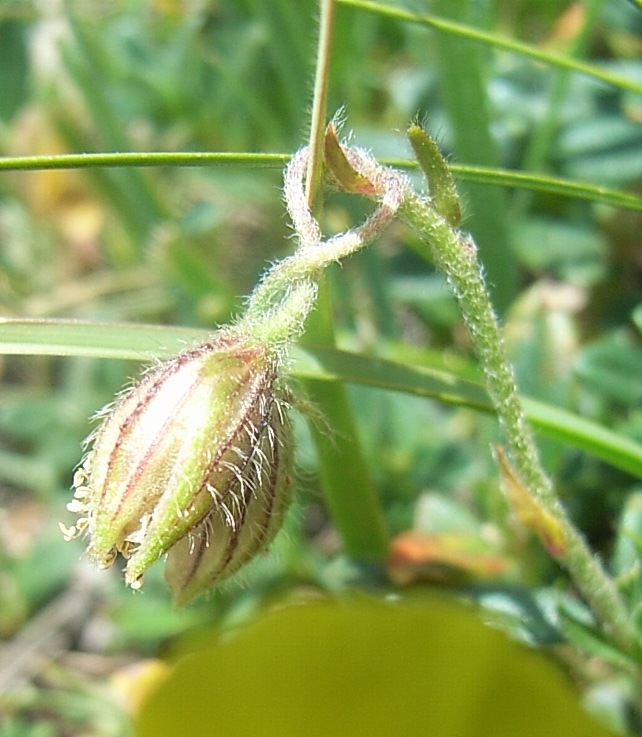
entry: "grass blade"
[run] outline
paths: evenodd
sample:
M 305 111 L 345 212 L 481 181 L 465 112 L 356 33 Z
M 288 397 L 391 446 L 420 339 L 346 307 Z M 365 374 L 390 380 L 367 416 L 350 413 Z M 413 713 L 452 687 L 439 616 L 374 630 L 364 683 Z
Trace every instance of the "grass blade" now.
M 642 95 L 642 84 L 626 77 L 612 73 L 596 65 L 548 52 L 527 44 L 470 26 L 428 14 L 418 14 L 402 9 L 369 0 L 336 0 L 339 4 L 402 21 L 426 26 L 445 33 L 502 50 L 509 51 L 558 68 L 566 69 L 589 76 L 613 87 Z
M 65 320 L 2 319 L 0 323 L 0 353 L 30 355 L 85 356 L 145 361 L 167 357 L 190 345 L 207 339 L 211 333 L 203 330 L 152 325 L 99 323 Z M 452 371 L 438 370 L 355 354 L 331 348 L 297 348 L 293 352 L 291 375 L 323 384 L 339 381 L 412 394 L 488 413 L 492 412 L 491 402 L 483 386 Z M 524 409 L 529 420 L 544 434 L 581 450 L 637 477 L 642 479 L 642 446 L 594 422 L 562 409 L 528 398 L 523 398 Z

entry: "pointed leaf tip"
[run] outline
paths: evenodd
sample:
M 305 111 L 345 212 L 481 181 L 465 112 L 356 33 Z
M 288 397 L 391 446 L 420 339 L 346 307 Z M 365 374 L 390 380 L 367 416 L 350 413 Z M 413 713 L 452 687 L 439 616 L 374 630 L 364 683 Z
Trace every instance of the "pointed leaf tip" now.
M 503 491 L 510 506 L 517 516 L 522 524 L 537 535 L 548 552 L 555 557 L 562 556 L 566 550 L 566 537 L 562 525 L 538 500 L 519 478 L 510 464 L 503 448 L 496 446 L 495 453 L 500 469 Z
M 376 192 L 375 186 L 362 174 L 354 169 L 347 157 L 337 135 L 337 123 L 333 119 L 326 128 L 324 144 L 324 152 L 327 170 L 331 174 L 342 189 L 350 193 L 368 196 L 374 196 Z
M 453 177 L 447 164 L 436 143 L 427 133 L 419 123 L 415 122 L 407 129 L 407 136 L 413 149 L 416 159 L 424 174 L 435 209 L 454 227 L 459 227 L 462 219 L 460 201 Z

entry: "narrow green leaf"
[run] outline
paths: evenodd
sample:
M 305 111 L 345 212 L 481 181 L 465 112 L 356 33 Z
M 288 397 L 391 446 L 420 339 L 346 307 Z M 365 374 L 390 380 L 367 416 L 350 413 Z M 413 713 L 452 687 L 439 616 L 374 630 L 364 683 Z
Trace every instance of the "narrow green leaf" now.
M 642 94 L 642 84 L 634 80 L 611 73 L 601 67 L 557 54 L 545 51 L 541 49 L 506 37 L 483 31 L 469 25 L 448 20 L 429 14 L 418 14 L 396 7 L 366 0 L 336 0 L 342 5 L 402 21 L 424 25 L 460 38 L 484 44 L 491 47 L 516 53 L 558 68 L 567 69 L 589 76 L 620 89 Z
M 464 406 L 486 412 L 492 412 L 492 405 L 483 385 L 462 378 L 451 372 L 397 363 L 388 360 L 351 353 L 335 349 L 303 348 L 299 346 L 292 351 L 294 362 L 292 374 L 299 377 L 327 381 L 332 380 L 363 385 L 385 390 L 405 392 L 429 398 L 434 398 L 448 404 Z
M 240 168 L 282 168 L 289 158 L 288 154 L 269 153 L 265 154 L 257 153 L 184 152 L 131 152 L 127 153 L 89 153 L 9 157 L 0 158 L 0 171 L 23 171 L 53 169 L 73 169 L 103 167 L 169 167 L 182 166 L 187 167 L 224 166 L 232 166 Z
M 638 211 L 642 211 L 642 198 L 620 190 L 541 174 L 503 170 L 499 168 L 453 164 L 450 168 L 453 173 L 463 180 L 508 187 L 524 189 L 578 199 L 599 202 L 609 205 Z
M 0 354 L 86 356 L 144 361 L 166 357 L 209 337 L 208 331 L 185 328 L 144 325 L 87 323 L 78 321 L 28 320 L 0 319 Z M 324 382 L 339 381 L 408 393 L 438 400 L 447 404 L 469 407 L 479 411 L 492 412 L 491 402 L 483 386 L 460 376 L 455 372 L 404 364 L 328 348 L 297 347 L 293 351 L 292 376 Z M 543 434 L 577 448 L 642 479 L 642 446 L 594 422 L 562 409 L 527 398 L 522 399 L 527 417 Z
M 167 357 L 195 343 L 207 340 L 209 333 L 202 330 L 161 326 L 119 323 L 97 323 L 72 320 L 32 319 L 14 319 L 0 318 L 0 353 L 18 355 L 79 356 L 144 361 Z
M 171 152 L 132 152 L 128 153 L 103 153 L 0 157 L 0 171 L 29 171 L 107 167 L 209 167 L 220 166 L 238 168 L 282 168 L 291 156 L 283 153 Z M 642 198 L 620 190 L 539 174 L 515 171 L 492 167 L 451 164 L 450 169 L 460 180 L 499 186 L 524 189 L 601 203 L 642 212 Z M 417 162 L 406 159 L 384 159 L 382 163 L 402 169 L 411 170 L 418 168 Z
M 366 600 L 284 607 L 229 636 L 215 636 L 178 662 L 173 672 L 150 698 L 139 717 L 135 732 L 142 737 L 167 737 L 179 734 L 241 736 L 257 734 L 257 724 L 262 737 L 386 735 L 456 737 L 542 737 L 607 737 L 608 731 L 581 708 L 579 699 L 561 670 L 541 655 L 516 644 L 503 633 L 483 625 L 469 608 L 432 596 L 423 601 L 386 604 Z

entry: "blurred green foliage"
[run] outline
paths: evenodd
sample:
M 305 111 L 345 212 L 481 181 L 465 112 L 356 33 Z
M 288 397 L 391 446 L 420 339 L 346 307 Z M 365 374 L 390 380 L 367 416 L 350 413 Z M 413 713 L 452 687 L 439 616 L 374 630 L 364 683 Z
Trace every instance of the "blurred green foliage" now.
M 149 577 L 141 596 L 124 589 L 116 571 L 88 577 L 80 545 L 65 544 L 57 531 L 91 415 L 112 397 L 136 369 L 128 361 L 5 356 L 0 358 L 0 713 L 0 734 L 20 737 L 126 734 L 128 698 L 116 696 L 118 679 L 132 664 L 170 652 L 187 632 L 196 638 L 206 624 L 231 630 L 279 601 L 364 589 L 379 598 L 395 588 L 385 571 L 345 558 L 323 501 L 306 424 L 298 420 L 298 503 L 273 551 L 234 583 L 184 611 L 172 612 L 159 572 Z M 141 0 L 39 4 L 18 0 L 0 4 L 0 154 L 5 155 L 91 151 L 199 151 L 292 152 L 303 142 L 307 131 L 317 9 L 314 0 Z M 228 168 L 136 169 L 20 172 L 0 178 L 0 314 L 140 322 L 210 328 L 237 313 L 265 263 L 290 251 L 277 170 Z M 479 44 L 475 56 L 424 27 L 338 5 L 330 85 L 330 111 L 345 104 L 357 144 L 371 147 L 377 156 L 410 156 L 400 131 L 419 113 L 452 161 L 469 164 L 466 151 L 479 151 L 482 163 L 575 178 L 642 193 L 642 96 Z M 642 441 L 640 338 L 642 307 L 641 214 L 543 192 L 491 190 L 485 185 L 465 196 L 464 227 L 476 231 L 482 251 L 508 270 L 486 266 L 504 300 L 507 342 L 524 393 L 597 420 L 626 437 Z M 580 678 L 587 699 L 614 726 L 642 733 L 633 716 L 632 683 L 614 674 L 622 659 L 605 644 L 560 571 L 508 518 L 488 446 L 497 439 L 493 419 L 423 399 L 374 389 L 350 388 L 359 431 L 391 532 L 427 536 L 447 531 L 483 544 L 502 564 L 502 575 L 489 583 L 461 559 L 457 574 L 441 549 L 404 573 L 417 588 L 448 585 L 483 606 L 486 618 L 533 646 L 572 645 L 599 658 L 600 669 L 575 653 L 567 664 Z M 444 281 L 412 253 L 412 236 L 395 226 L 375 245 L 330 274 L 338 343 L 357 352 L 477 375 L 469 344 Z M 642 83 L 641 10 L 623 0 L 578 4 L 556 0 L 504 3 L 461 2 L 469 24 L 590 61 Z M 638 620 L 642 600 L 640 480 L 552 441 L 545 441 L 543 456 L 569 509 L 598 551 L 609 561 Z M 363 203 L 331 195 L 323 217 L 329 231 L 343 230 L 363 216 Z M 501 250 L 493 250 L 493 228 L 475 221 L 491 199 L 501 202 Z M 473 64 L 476 97 L 454 100 L 467 62 Z M 438 526 L 421 512 L 436 499 L 449 505 Z M 78 620 L 56 619 L 56 605 L 69 596 Z M 437 4 L 416 0 L 393 5 L 431 13 Z M 129 695 L 145 688 L 132 676 Z M 502 273 L 512 273 L 510 286 L 497 283 Z
M 181 729 L 200 734 L 219 732 L 235 737 L 254 734 L 258 724 L 265 737 L 332 734 L 347 737 L 359 733 L 416 736 L 435 733 L 443 737 L 477 737 L 483 734 L 533 736 L 548 734 L 589 737 L 609 734 L 580 709 L 561 673 L 555 667 L 482 625 L 469 611 L 434 597 L 407 604 L 370 604 L 359 600 L 346 604 L 326 602 L 280 610 L 224 642 L 214 640 L 188 656 L 151 699 L 138 724 L 140 737 L 166 737 Z M 539 712 L 539 719 L 532 719 L 532 710 Z M 509 682 L 511 687 L 497 697 Z M 393 645 L 382 649 L 381 642 Z

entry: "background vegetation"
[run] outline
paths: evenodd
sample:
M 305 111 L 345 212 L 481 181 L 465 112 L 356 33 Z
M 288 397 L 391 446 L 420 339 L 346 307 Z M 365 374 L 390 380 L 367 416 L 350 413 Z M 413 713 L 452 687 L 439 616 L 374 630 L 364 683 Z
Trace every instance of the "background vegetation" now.
M 13 736 L 125 734 L 136 695 L 161 667 L 157 659 L 214 624 L 228 629 L 277 603 L 368 588 L 384 595 L 393 585 L 418 591 L 447 586 L 483 603 L 486 618 L 528 644 L 556 653 L 610 724 L 635 732 L 636 685 L 621 675 L 622 656 L 603 640 L 561 572 L 506 512 L 489 446 L 497 437 L 494 419 L 469 407 L 484 403 L 472 389 L 440 402 L 402 393 L 401 375 L 388 375 L 389 391 L 368 387 L 371 366 L 351 362 L 337 373 L 356 378 L 349 391 L 361 443 L 393 545 L 386 570 L 348 556 L 324 501 L 313 445 L 303 420 L 297 422 L 298 501 L 274 550 L 237 581 L 185 610 L 172 610 L 160 571 L 147 579 L 143 596 L 125 589 L 117 574 L 94 573 L 81 558 L 82 546 L 63 542 L 58 530 L 89 418 L 138 370 L 131 358 L 171 347 L 235 316 L 266 262 L 288 253 L 291 245 L 279 189 L 283 162 L 307 137 L 318 10 L 313 0 L 178 0 L 39 3 L 0 1 L 0 152 L 6 157 L 88 152 L 234 152 L 282 154 L 221 165 L 66 169 L 21 170 L 12 157 L 0 179 L 0 311 L 4 317 L 34 319 L 19 326 L 22 343 L 49 318 L 182 326 L 179 332 L 147 333 L 144 347 L 135 336 L 119 358 L 99 358 L 123 333 L 95 338 L 105 348 L 80 356 L 36 332 L 27 355 L 4 333 L 0 373 L 0 730 Z M 638 442 L 642 442 L 642 264 L 639 245 L 642 228 L 642 12 L 636 0 L 473 2 L 409 0 L 376 5 L 358 0 L 341 0 L 335 18 L 328 110 L 344 106 L 355 141 L 382 159 L 408 165 L 409 151 L 402 132 L 417 113 L 451 159 L 466 203 L 465 224 L 478 242 L 523 394 L 545 403 L 540 437 L 544 460 L 572 517 L 618 577 L 633 617 L 639 615 L 642 493 Z M 329 279 L 337 343 L 359 354 L 442 371 L 450 379 L 481 380 L 458 314 L 442 278 L 413 252 L 413 237 L 399 224 L 377 244 L 332 272 Z M 617 448 L 585 453 L 597 436 L 553 422 L 553 407 L 584 416 L 617 433 L 629 462 L 617 462 Z M 553 182 L 499 187 L 485 167 L 560 177 L 596 186 L 566 195 Z M 326 202 L 324 218 L 328 232 L 342 230 L 361 219 L 366 205 L 335 195 Z M 593 75 L 570 70 L 567 60 L 592 63 Z M 95 339 L 91 328 L 80 326 L 74 338 Z M 532 49 L 507 48 L 508 39 Z M 572 444 L 558 442 L 563 427 Z

